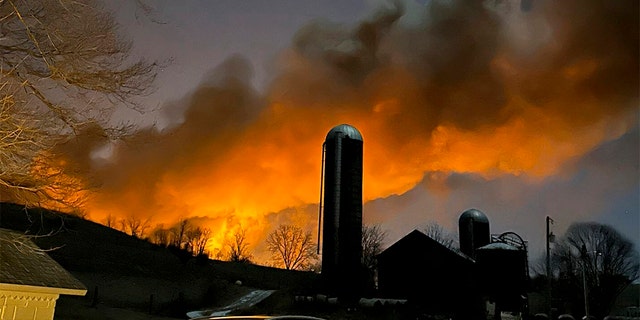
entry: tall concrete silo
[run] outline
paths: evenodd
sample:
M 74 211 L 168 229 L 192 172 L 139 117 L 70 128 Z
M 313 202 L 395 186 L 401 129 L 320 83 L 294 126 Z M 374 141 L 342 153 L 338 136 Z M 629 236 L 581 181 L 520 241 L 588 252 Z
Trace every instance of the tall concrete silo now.
M 479 210 L 475 209 L 469 209 L 462 213 L 459 219 L 459 235 L 460 249 L 463 253 L 472 258 L 475 258 L 475 253 L 476 249 L 490 243 L 491 239 L 489 221 L 485 214 Z
M 323 175 L 324 195 L 323 199 L 324 211 L 322 253 L 322 277 L 328 292 L 346 300 L 357 298 L 361 288 L 362 224 L 362 179 L 363 157 L 363 138 L 359 131 L 351 125 L 341 124 L 331 129 L 327 135 L 323 147 Z

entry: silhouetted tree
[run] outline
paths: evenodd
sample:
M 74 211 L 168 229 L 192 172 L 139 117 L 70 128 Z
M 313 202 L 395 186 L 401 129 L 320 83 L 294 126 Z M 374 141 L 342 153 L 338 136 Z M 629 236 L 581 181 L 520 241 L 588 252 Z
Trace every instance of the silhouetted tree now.
M 363 278 L 365 291 L 372 292 L 377 288 L 376 280 L 377 264 L 377 257 L 382 251 L 383 243 L 387 235 L 386 231 L 382 229 L 380 225 L 377 224 L 373 225 L 362 225 L 362 266 L 364 271 Z
M 170 244 L 170 234 L 169 230 L 165 229 L 163 224 L 158 224 L 151 234 L 150 240 L 154 243 L 158 245 L 166 247 Z
M 206 248 L 211 236 L 211 230 L 208 228 L 194 226 L 188 219 L 182 219 L 170 229 L 165 229 L 163 224 L 158 224 L 150 235 L 149 239 L 151 242 L 161 246 L 170 247 L 177 252 L 177 251 L 181 251 L 190 255 L 199 256 L 205 254 Z
M 118 138 L 126 130 L 110 125 L 109 116 L 115 105 L 124 103 L 136 108 L 133 97 L 149 93 L 157 68 L 156 63 L 130 58 L 131 43 L 118 36 L 118 27 L 112 15 L 99 2 L 91 0 L 67 0 L 45 1 L 8 0 L 0 2 L 0 30 L 2 30 L 0 50 L 0 124 L 0 197 L 29 205 L 64 205 L 76 207 L 83 202 L 82 191 L 89 183 L 79 179 L 75 171 L 83 169 L 66 160 L 64 151 L 58 148 L 77 134 L 91 132 L 102 138 Z
M 206 246 L 210 238 L 210 229 L 198 227 L 187 225 L 185 232 L 185 249 L 195 255 L 203 254 L 206 248 Z
M 377 263 L 376 256 L 382 252 L 383 243 L 387 235 L 386 231 L 382 229 L 380 225 L 377 224 L 373 225 L 362 225 L 362 263 L 365 268 L 371 272 L 375 270 Z
M 142 238 L 146 232 L 147 229 L 149 228 L 150 218 L 144 219 L 132 215 L 124 219 L 121 219 L 120 222 L 121 231 L 125 232 L 133 236 L 138 238 Z
M 248 251 L 248 243 L 246 239 L 246 230 L 240 226 L 236 230 L 231 240 L 226 241 L 225 246 L 227 250 L 226 256 L 228 261 L 239 262 L 251 262 L 251 255 Z
M 572 304 L 575 310 L 584 310 L 584 303 L 585 283 L 588 300 L 589 313 L 599 318 L 606 316 L 610 311 L 617 297 L 632 281 L 637 280 L 640 274 L 640 262 L 638 254 L 632 243 L 611 226 L 592 222 L 582 222 L 571 225 L 552 251 L 552 260 L 553 274 L 558 277 L 555 296 L 561 296 Z
M 199 228 L 198 237 L 195 241 L 194 244 L 194 254 L 198 256 L 204 255 L 206 251 L 206 247 L 210 239 L 211 235 L 211 230 L 208 228 Z
M 456 247 L 456 240 L 455 236 L 445 230 L 444 228 L 434 221 L 431 221 L 421 230 L 429 237 L 434 240 L 446 247 L 452 249 Z
M 185 249 L 186 247 L 185 234 L 189 226 L 189 221 L 185 218 L 180 220 L 180 221 L 170 229 L 171 237 L 171 245 L 172 245 L 180 249 Z
M 189 251 L 187 252 L 195 253 L 195 245 L 196 241 L 200 238 L 201 232 L 201 231 L 199 227 L 190 226 L 185 230 L 184 237 L 184 250 Z
M 103 224 L 108 227 L 111 228 L 115 228 L 117 223 L 117 220 L 115 216 L 110 213 L 109 213 L 107 217 L 103 220 Z
M 310 232 L 305 232 L 299 227 L 292 225 L 280 225 L 277 229 L 270 233 L 267 239 L 268 250 L 272 253 L 272 258 L 277 265 L 289 270 L 298 270 L 308 268 L 317 255 L 315 246 Z

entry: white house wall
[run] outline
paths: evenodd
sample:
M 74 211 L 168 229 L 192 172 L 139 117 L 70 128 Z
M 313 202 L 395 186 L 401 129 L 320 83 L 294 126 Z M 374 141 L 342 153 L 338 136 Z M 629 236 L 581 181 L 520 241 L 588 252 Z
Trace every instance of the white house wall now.
M 49 320 L 54 319 L 55 307 L 59 294 L 4 290 L 0 289 L 0 320 Z

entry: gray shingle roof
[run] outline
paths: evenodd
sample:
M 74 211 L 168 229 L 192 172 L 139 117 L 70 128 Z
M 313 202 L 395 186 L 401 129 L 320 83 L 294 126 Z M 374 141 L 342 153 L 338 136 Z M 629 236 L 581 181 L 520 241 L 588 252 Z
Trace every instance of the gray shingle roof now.
M 28 235 L 5 229 L 0 228 L 0 283 L 4 283 L 54 288 L 70 289 L 75 290 L 86 290 L 85 286 L 55 261 L 33 243 Z

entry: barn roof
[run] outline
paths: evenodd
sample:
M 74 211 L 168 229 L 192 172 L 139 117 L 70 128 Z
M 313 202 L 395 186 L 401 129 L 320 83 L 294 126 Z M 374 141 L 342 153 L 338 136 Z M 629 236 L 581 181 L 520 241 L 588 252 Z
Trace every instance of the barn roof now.
M 449 248 L 443 245 L 422 232 L 416 229 L 411 232 L 404 237 L 399 240 L 382 252 L 378 257 L 383 257 L 393 251 L 398 250 L 403 247 L 419 247 L 425 245 L 438 248 L 441 252 L 448 252 L 451 256 L 455 256 L 460 259 L 465 260 L 469 262 L 474 263 L 475 261 L 460 251 L 453 248 Z
M 31 236 L 5 229 L 0 228 L 0 284 L 6 284 L 63 289 L 60 293 L 85 295 L 86 289 L 84 285 L 61 266 L 44 251 L 35 245 L 31 239 Z

